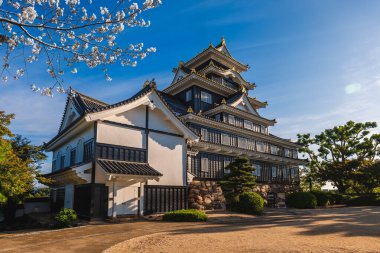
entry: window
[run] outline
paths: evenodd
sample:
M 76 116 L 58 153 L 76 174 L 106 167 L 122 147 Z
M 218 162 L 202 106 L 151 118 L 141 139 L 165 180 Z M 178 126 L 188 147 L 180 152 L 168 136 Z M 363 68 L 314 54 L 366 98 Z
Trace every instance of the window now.
M 288 168 L 287 167 L 283 167 L 282 170 L 283 177 L 285 180 L 288 176 Z
M 284 151 L 285 158 L 286 157 L 290 157 L 291 154 L 289 149 L 285 148 Z
M 93 157 L 93 142 L 91 141 L 84 143 L 83 154 L 83 161 L 86 162 L 90 161 Z
M 296 159 L 298 158 L 298 154 L 297 150 L 293 150 L 293 158 Z
M 265 133 L 266 135 L 267 131 L 267 127 L 266 127 L 262 125 L 260 126 L 261 130 L 260 132 L 263 133 Z
M 65 168 L 65 162 L 64 164 L 65 160 L 65 156 L 63 154 L 60 158 L 60 169 Z
M 265 152 L 265 144 L 263 142 L 259 141 L 256 142 L 257 150 L 257 151 L 261 152 Z
M 253 126 L 253 130 L 257 132 L 260 132 L 260 126 L 255 124 Z
M 251 121 L 245 120 L 244 121 L 244 128 L 252 130 L 253 128 L 253 123 Z
M 217 114 L 215 117 L 216 120 L 219 121 L 220 121 L 220 117 L 221 119 L 220 114 Z
M 247 149 L 247 140 L 246 138 L 238 137 L 238 147 L 240 148 Z
M 209 170 L 209 162 L 207 157 L 203 157 L 202 159 L 201 157 L 201 171 L 204 172 L 208 172 Z
M 221 136 L 221 144 L 226 145 L 230 145 L 231 143 L 231 139 L 229 135 L 225 133 L 222 133 Z
M 261 165 L 259 164 L 252 164 L 252 167 L 255 168 L 255 171 L 253 171 L 253 175 L 259 177 L 261 176 Z
M 203 91 L 201 91 L 201 101 L 209 104 L 212 104 L 212 99 L 211 94 Z
M 203 128 L 201 128 L 201 140 L 206 141 L 208 141 L 208 133 L 207 129 Z
M 229 160 L 224 160 L 224 174 L 228 174 L 231 173 L 230 169 L 225 168 L 232 162 Z
M 290 169 L 290 174 L 291 178 L 295 178 L 297 176 L 298 172 L 298 168 L 296 167 Z
M 192 100 L 192 90 L 188 90 L 186 93 L 186 102 L 188 102 Z
M 271 154 L 276 155 L 280 154 L 279 153 L 279 147 L 278 147 L 274 145 L 270 145 L 270 148 Z
M 251 150 L 255 150 L 255 141 L 251 139 L 248 139 L 247 142 L 247 149 Z
M 57 160 L 53 160 L 52 165 L 52 171 L 54 172 L 57 168 Z
M 75 148 L 71 150 L 70 155 L 70 166 L 71 166 L 75 165 L 76 161 L 76 150 Z
M 228 123 L 234 125 L 235 123 L 235 119 L 234 115 L 228 115 Z
M 272 175 L 273 179 L 275 177 L 277 177 L 277 167 L 276 166 L 272 166 Z

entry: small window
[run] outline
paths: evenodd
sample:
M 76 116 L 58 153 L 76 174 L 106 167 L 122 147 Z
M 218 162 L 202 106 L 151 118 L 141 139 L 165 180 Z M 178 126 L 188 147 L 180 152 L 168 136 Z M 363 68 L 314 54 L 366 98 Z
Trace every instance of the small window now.
M 204 172 L 209 172 L 209 161 L 207 157 L 203 157 L 205 158 L 201 158 L 201 171 Z
M 247 140 L 246 138 L 238 137 L 238 147 L 240 148 L 247 149 Z
M 256 132 L 260 132 L 260 126 L 255 124 L 254 123 L 253 130 Z
M 206 141 L 208 141 L 208 133 L 207 129 L 203 128 L 201 128 L 201 140 Z
M 228 174 L 232 172 L 231 171 L 230 169 L 227 169 L 227 166 L 232 162 L 229 160 L 224 160 L 224 174 Z
M 76 150 L 75 148 L 71 150 L 70 155 L 70 166 L 71 166 L 75 165 L 76 161 Z
M 293 150 L 293 158 L 296 159 L 298 158 L 298 154 L 297 150 Z
M 261 165 L 257 164 L 252 164 L 252 167 L 255 168 L 255 171 L 253 171 L 253 175 L 259 177 L 261 176 Z
M 270 145 L 270 148 L 271 154 L 276 155 L 278 155 L 279 151 L 279 148 L 278 147 L 274 145 Z
M 201 91 L 201 101 L 209 104 L 212 104 L 212 98 L 211 94 L 203 91 Z
M 186 93 L 186 102 L 188 102 L 192 100 L 192 90 L 188 90 Z
M 277 167 L 276 166 L 272 166 L 272 175 L 273 179 L 275 177 L 277 177 Z
M 265 152 L 265 144 L 263 142 L 259 141 L 256 142 L 257 151 L 261 152 Z
M 235 119 L 234 115 L 228 115 L 228 123 L 234 125 L 235 123 Z
M 93 157 L 93 143 L 94 142 L 90 141 L 84 144 L 83 153 L 83 161 L 86 162 L 90 161 Z
M 220 121 L 220 114 L 217 114 L 215 117 L 216 120 L 219 121 Z
M 65 168 L 65 157 L 63 154 L 60 158 L 60 169 Z
M 251 150 L 255 150 L 255 141 L 251 139 L 248 139 L 247 142 L 247 149 Z
M 290 157 L 291 154 L 289 149 L 285 148 L 284 151 L 285 158 L 286 157 Z

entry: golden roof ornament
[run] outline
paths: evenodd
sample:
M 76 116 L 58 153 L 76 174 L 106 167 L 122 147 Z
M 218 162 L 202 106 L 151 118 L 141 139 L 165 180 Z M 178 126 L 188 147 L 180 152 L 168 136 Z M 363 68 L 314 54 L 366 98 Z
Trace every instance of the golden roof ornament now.
M 244 85 L 239 86 L 241 87 L 241 92 L 245 94 L 247 93 L 247 91 Z
M 143 88 L 147 87 L 150 83 L 148 80 L 146 80 L 143 85 Z
M 210 48 L 214 47 L 213 46 L 212 42 L 210 42 L 209 47 Z
M 202 110 L 200 110 L 197 115 L 200 116 L 202 116 Z
M 157 88 L 157 85 L 154 78 L 153 78 L 150 83 L 151 87 L 155 89 Z
M 214 62 L 211 60 L 209 64 L 211 66 L 215 66 Z
M 196 73 L 196 71 L 193 67 L 191 70 L 191 73 Z
M 222 36 L 221 40 L 221 44 L 222 46 L 226 46 L 226 42 L 224 36 Z
M 224 97 L 221 101 L 221 104 L 227 104 L 227 103 L 226 101 Z
M 191 106 L 189 106 L 187 110 L 188 113 L 193 113 L 194 112 Z
M 236 69 L 234 65 L 232 68 L 233 71 L 236 71 Z

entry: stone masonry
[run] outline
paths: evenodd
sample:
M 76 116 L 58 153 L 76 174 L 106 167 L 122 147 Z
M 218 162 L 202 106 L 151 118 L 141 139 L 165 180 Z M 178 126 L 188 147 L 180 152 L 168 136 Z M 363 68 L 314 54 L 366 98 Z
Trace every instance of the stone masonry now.
M 226 210 L 226 202 L 220 185 L 218 185 L 216 181 L 192 181 L 189 185 L 189 207 L 192 208 L 202 210 Z

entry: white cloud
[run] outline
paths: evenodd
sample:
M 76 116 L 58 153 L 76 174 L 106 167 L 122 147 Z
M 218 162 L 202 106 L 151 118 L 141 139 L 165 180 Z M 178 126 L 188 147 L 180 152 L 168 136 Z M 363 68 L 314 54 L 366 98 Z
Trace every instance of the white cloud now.
M 351 94 L 359 92 L 361 90 L 362 86 L 360 83 L 352 83 L 345 86 L 345 93 L 347 94 Z

